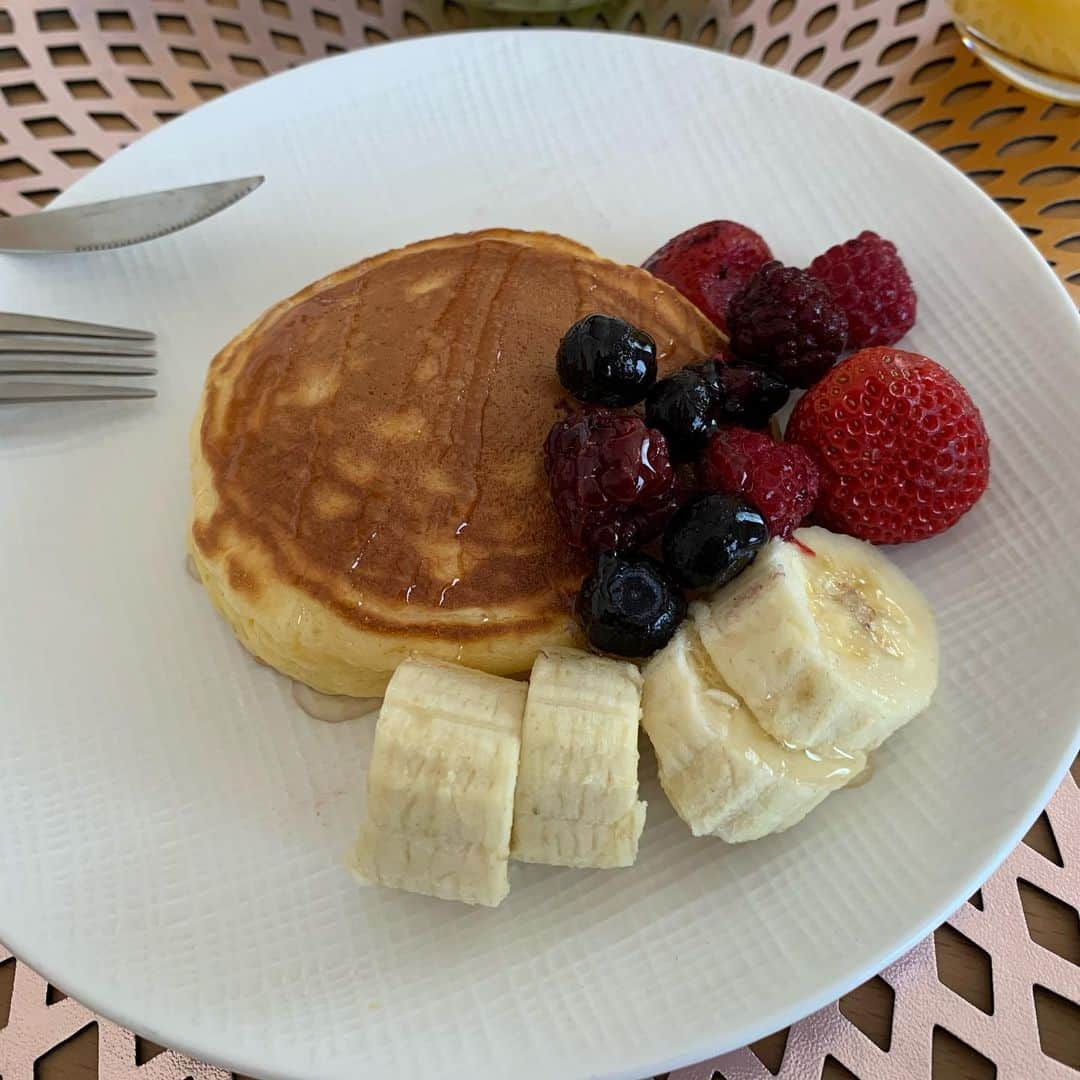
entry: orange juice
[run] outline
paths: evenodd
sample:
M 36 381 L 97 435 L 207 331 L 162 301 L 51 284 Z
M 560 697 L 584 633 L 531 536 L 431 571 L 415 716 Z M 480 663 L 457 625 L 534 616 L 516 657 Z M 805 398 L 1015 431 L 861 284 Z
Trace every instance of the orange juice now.
M 1080 92 L 1080 0 L 953 0 L 954 15 L 967 44 L 990 65 L 1029 88 L 1056 96 L 1072 97 L 1068 90 Z M 1018 76 L 1009 64 L 1026 68 L 1025 77 Z

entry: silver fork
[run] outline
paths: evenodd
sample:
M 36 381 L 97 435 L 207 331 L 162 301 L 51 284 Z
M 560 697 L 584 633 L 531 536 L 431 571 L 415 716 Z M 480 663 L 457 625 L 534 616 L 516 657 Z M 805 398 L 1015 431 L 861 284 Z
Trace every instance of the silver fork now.
M 156 373 L 156 368 L 136 361 L 155 356 L 155 350 L 147 344 L 153 342 L 155 334 L 141 330 L 76 321 L 0 312 L 0 376 L 48 375 L 53 376 L 89 375 L 94 376 L 148 376 Z M 155 397 L 157 392 L 151 388 L 112 385 L 24 381 L 20 379 L 0 379 L 0 404 L 60 401 L 109 400 Z

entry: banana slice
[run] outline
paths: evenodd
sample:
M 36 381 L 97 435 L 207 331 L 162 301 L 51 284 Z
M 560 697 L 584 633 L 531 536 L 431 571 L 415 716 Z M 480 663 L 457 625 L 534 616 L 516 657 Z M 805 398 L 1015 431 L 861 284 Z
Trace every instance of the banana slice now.
M 374 748 L 368 775 L 368 818 L 350 860 L 358 880 L 468 903 L 497 906 L 509 890 L 507 867 L 526 684 L 442 662 L 410 658 L 399 665 L 390 682 L 377 720 Z
M 515 800 L 511 856 L 521 861 L 578 867 L 620 867 L 633 865 L 645 817 L 645 804 L 638 801 L 638 734 L 642 679 L 635 665 L 568 649 L 551 649 L 540 652 L 532 671 L 522 730 L 521 756 Z
M 717 672 L 701 640 L 696 622 L 687 621 L 668 645 L 644 667 L 643 723 L 657 756 L 660 782 L 678 814 L 687 822 L 695 836 L 715 835 L 731 843 L 753 840 L 796 824 L 831 792 L 844 785 L 865 766 L 865 755 L 836 752 L 826 757 L 807 751 L 785 748 L 766 733 Z
M 526 815 L 515 819 L 511 857 L 520 861 L 580 868 L 616 868 L 632 866 L 636 861 L 639 841 L 646 819 L 646 802 L 636 802 L 630 811 L 617 821 L 610 823 L 593 823 L 545 818 L 534 815 Z
M 833 747 L 848 752 L 871 750 L 928 706 L 938 680 L 938 641 L 932 610 L 916 587 L 875 546 L 819 528 L 797 530 L 794 542 L 771 541 L 750 568 L 706 602 L 695 605 L 692 615 L 702 642 L 721 678 L 771 736 L 788 746 L 830 753 Z

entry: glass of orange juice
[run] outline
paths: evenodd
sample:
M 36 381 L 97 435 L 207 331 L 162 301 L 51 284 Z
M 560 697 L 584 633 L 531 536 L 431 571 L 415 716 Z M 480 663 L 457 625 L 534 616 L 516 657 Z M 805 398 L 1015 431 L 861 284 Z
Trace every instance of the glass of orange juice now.
M 994 70 L 1023 88 L 1035 93 L 1071 104 L 1080 104 L 1080 0 L 951 0 L 956 25 L 966 45 Z

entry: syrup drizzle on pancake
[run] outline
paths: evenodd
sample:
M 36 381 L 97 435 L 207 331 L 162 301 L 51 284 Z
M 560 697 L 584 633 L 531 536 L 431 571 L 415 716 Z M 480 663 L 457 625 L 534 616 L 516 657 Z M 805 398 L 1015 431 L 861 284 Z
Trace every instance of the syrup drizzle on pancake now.
M 222 563 L 230 589 L 255 599 L 268 572 L 359 627 L 461 641 L 566 622 L 589 560 L 568 548 L 549 503 L 541 447 L 550 425 L 565 412 L 565 395 L 556 378 L 553 357 L 564 330 L 588 311 L 611 311 L 645 328 L 657 341 L 661 373 L 698 359 L 722 345 L 721 335 L 678 295 L 646 273 L 593 257 L 568 242 L 515 242 L 504 232 L 423 244 L 360 263 L 275 309 L 216 358 L 208 379 L 199 447 L 211 470 L 218 503 L 212 516 L 196 519 L 193 534 L 202 557 Z

